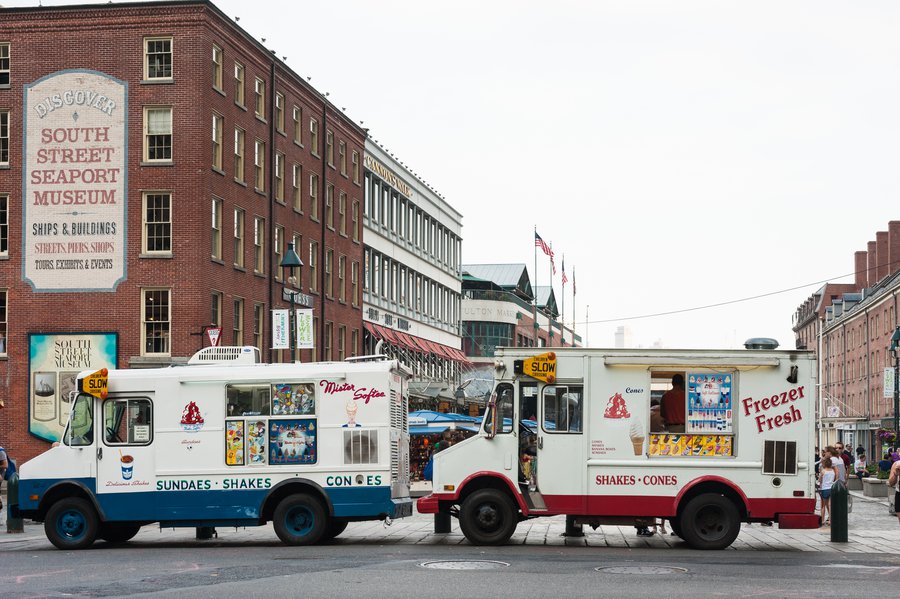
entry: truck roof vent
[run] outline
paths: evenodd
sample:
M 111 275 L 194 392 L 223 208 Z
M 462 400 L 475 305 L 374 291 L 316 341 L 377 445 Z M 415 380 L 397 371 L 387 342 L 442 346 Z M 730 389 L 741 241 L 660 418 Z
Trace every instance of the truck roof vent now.
M 751 338 L 744 342 L 744 346 L 746 349 L 767 350 L 775 350 L 779 345 L 777 340 L 770 338 Z
M 255 364 L 261 362 L 259 349 L 253 346 L 215 346 L 204 348 L 193 355 L 188 361 L 188 365 L 209 364 L 220 364 L 224 363 L 233 364 Z

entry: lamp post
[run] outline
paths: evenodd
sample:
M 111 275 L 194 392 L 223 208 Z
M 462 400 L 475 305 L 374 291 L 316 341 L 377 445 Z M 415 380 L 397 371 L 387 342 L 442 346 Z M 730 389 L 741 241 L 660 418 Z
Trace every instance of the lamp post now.
M 295 291 L 286 289 L 290 296 L 290 309 L 288 322 L 289 328 L 289 341 L 292 363 L 296 363 L 296 317 L 294 303 L 295 295 Z M 294 248 L 294 243 L 289 243 L 287 249 L 279 266 L 287 271 L 287 280 L 293 275 L 293 270 L 298 267 L 302 267 L 303 264 Z

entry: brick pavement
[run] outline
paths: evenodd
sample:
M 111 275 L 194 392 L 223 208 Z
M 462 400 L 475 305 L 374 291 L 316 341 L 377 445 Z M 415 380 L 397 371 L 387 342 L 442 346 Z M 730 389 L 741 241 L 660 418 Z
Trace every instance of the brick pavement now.
M 807 530 L 779 530 L 777 526 L 768 527 L 744 524 L 741 533 L 728 551 L 788 551 L 854 553 L 893 553 L 900 544 L 900 525 L 895 517 L 888 513 L 887 498 L 868 498 L 857 492 L 851 492 L 854 502 L 849 518 L 849 543 L 831 543 L 829 529 Z M 596 530 L 585 527 L 585 537 L 564 538 L 565 517 L 559 516 L 551 518 L 540 518 L 520 523 L 510 543 L 527 545 L 607 547 L 624 549 L 645 548 L 687 548 L 683 541 L 674 536 L 637 537 L 632 526 L 601 526 Z M 442 545 L 468 545 L 454 518 L 450 534 L 433 534 L 433 517 L 416 513 L 413 517 L 397 520 L 387 527 L 381 522 L 351 523 L 339 539 L 342 543 Z M 50 547 L 41 524 L 26 521 L 24 533 L 0 534 L 0 551 Z M 219 528 L 217 541 L 221 543 L 279 543 L 271 525 L 243 529 Z M 135 540 L 143 544 L 194 542 L 194 529 L 160 529 L 155 525 L 149 525 L 142 530 Z M 1 522 L 6 522 L 6 506 L 0 512 Z

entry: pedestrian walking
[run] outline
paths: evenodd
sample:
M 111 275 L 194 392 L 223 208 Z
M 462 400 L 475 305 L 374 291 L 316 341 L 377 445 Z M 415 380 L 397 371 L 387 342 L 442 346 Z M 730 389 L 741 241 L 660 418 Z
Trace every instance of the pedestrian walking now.
M 820 466 L 820 470 L 818 480 L 819 493 L 821 497 L 821 522 L 823 527 L 830 526 L 830 499 L 832 487 L 836 479 L 837 473 L 834 466 L 830 450 L 826 449 Z
M 893 487 L 895 492 L 894 504 L 895 508 L 895 513 L 898 517 L 898 521 L 900 521 L 900 461 L 897 461 L 892 464 L 887 484 L 891 487 Z

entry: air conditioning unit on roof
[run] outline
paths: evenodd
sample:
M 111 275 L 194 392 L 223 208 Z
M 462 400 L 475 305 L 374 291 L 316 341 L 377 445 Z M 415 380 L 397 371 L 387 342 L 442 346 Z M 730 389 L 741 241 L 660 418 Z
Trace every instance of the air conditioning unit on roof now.
M 188 361 L 188 365 L 209 364 L 256 364 L 261 362 L 259 349 L 253 346 L 214 346 L 204 348 L 193 355 Z

